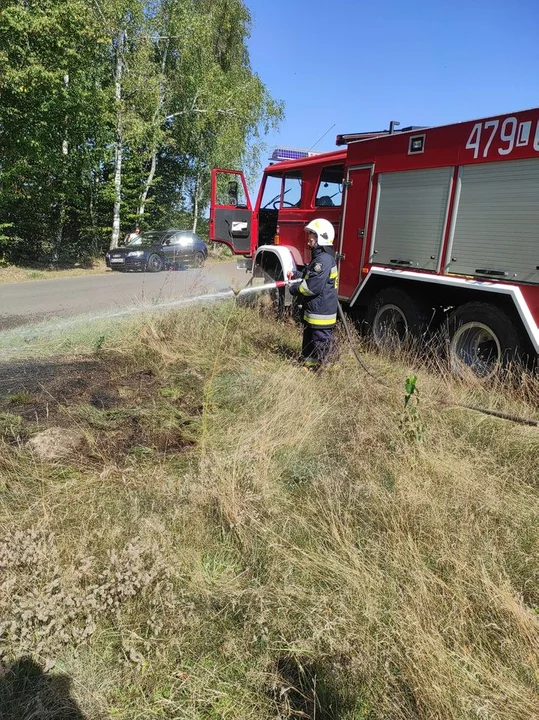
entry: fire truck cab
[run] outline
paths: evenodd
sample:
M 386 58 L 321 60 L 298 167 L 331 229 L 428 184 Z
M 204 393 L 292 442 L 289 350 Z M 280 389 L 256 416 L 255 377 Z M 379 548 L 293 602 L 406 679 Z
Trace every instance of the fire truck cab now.
M 236 254 L 247 256 L 255 272 L 276 280 L 284 278 L 289 269 L 301 268 L 310 259 L 303 227 L 314 217 L 324 217 L 335 225 L 340 301 L 361 312 L 377 343 L 412 336 L 419 340 L 444 328 L 448 343 L 451 365 L 458 373 L 467 368 L 485 378 L 506 360 L 518 356 L 536 357 L 539 352 L 539 109 L 434 128 L 405 128 L 399 131 L 338 135 L 336 152 L 283 158 L 282 153 L 265 169 L 255 206 L 251 206 L 243 173 L 218 169 L 213 171 L 209 238 L 229 245 Z
M 288 269 L 300 267 L 309 261 L 310 253 L 307 246 L 304 228 L 309 221 L 317 217 L 324 217 L 334 224 L 337 236 L 342 212 L 344 166 L 346 151 L 320 154 L 281 150 L 275 152 L 272 157 L 275 163 L 266 168 L 253 211 L 243 172 L 217 169 L 213 171 L 210 223 L 210 239 L 226 243 L 237 255 L 244 255 L 251 259 L 256 272 L 262 271 L 268 278 L 279 280 Z

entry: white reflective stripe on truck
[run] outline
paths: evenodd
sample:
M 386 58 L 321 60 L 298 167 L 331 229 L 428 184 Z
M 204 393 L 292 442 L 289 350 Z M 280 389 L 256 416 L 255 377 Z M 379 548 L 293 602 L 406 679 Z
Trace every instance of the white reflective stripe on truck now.
M 524 327 L 536 352 L 539 354 L 539 329 L 530 311 L 519 286 L 502 283 L 495 283 L 474 279 L 469 279 L 444 275 L 434 275 L 390 268 L 373 266 L 350 302 L 350 306 L 354 305 L 360 295 L 368 284 L 369 279 L 374 275 L 391 277 L 426 283 L 478 290 L 485 292 L 511 296 L 516 307 Z

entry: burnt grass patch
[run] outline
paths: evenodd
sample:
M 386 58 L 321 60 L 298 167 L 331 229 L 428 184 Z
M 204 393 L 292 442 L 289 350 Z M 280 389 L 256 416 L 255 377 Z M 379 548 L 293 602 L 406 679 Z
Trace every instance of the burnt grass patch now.
M 87 459 L 118 459 L 123 455 L 143 450 L 174 454 L 187 451 L 196 444 L 203 400 L 204 378 L 185 366 L 172 367 L 165 377 L 158 377 L 152 369 L 136 367 L 123 357 L 104 354 L 95 359 L 64 358 L 53 361 L 21 361 L 0 364 L 0 438 L 10 444 L 20 444 L 34 434 L 50 427 L 73 428 L 89 432 L 93 440 L 89 445 Z

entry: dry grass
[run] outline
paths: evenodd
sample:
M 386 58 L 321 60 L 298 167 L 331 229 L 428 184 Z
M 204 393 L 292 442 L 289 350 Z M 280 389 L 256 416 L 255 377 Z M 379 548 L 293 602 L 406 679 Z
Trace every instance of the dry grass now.
M 0 283 L 10 283 L 30 281 L 69 277 L 102 274 L 109 271 L 103 259 L 96 259 L 91 268 L 79 267 L 56 269 L 49 267 L 41 267 L 37 268 L 11 265 L 6 267 L 0 267 Z
M 340 371 L 311 375 L 289 361 L 288 356 L 299 348 L 299 330 L 227 304 L 203 310 L 190 309 L 148 323 L 140 337 L 128 344 L 118 339 L 107 360 L 120 378 L 145 369 L 158 381 L 151 411 L 154 423 L 139 410 L 138 421 L 181 434 L 177 407 L 188 408 L 197 429 L 197 442 L 181 451 L 149 444 L 113 454 L 103 451 L 102 434 L 117 432 L 118 415 L 99 415 L 83 406 L 68 407 L 70 420 L 88 434 L 89 456 L 57 464 L 41 463 L 13 438 L 14 426 L 22 439 L 21 423 L 10 416 L 0 457 L 0 646 L 6 677 L 0 684 L 0 715 L 30 719 L 40 701 L 41 718 L 61 717 L 50 697 L 53 678 L 72 678 L 68 692 L 88 719 L 338 718 L 349 720 L 529 720 L 539 716 L 539 573 L 538 430 L 445 406 L 452 402 L 488 402 L 491 406 L 533 416 L 537 380 L 527 377 L 516 387 L 501 381 L 489 389 L 431 373 L 404 356 L 394 362 L 375 355 L 367 357 L 382 386 L 361 372 L 345 348 Z M 414 415 L 404 409 L 404 379 L 418 368 L 419 404 Z M 30 656 L 46 674 L 21 692 L 16 677 L 29 671 L 21 659 Z M 67 699 L 65 717 L 78 717 Z

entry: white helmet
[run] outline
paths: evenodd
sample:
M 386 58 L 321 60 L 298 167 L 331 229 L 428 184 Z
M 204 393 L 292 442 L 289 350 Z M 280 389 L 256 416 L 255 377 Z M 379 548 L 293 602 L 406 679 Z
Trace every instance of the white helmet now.
M 335 233 L 332 223 L 325 219 L 317 218 L 308 223 L 305 227 L 305 231 L 314 233 L 317 237 L 318 246 L 330 246 L 333 244 Z

